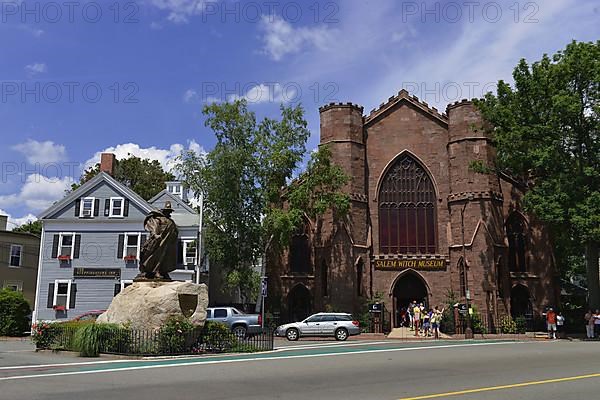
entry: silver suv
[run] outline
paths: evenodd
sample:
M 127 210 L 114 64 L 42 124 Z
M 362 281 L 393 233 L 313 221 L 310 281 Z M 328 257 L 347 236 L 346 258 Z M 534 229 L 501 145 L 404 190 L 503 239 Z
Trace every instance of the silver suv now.
M 344 341 L 350 336 L 360 334 L 360 329 L 359 322 L 353 319 L 350 313 L 318 313 L 310 316 L 303 321 L 286 324 L 278 327 L 276 331 L 276 335 L 281 336 L 285 336 L 288 340 L 293 341 L 297 340 L 301 337 L 316 336 L 326 337 L 331 336 L 340 341 Z

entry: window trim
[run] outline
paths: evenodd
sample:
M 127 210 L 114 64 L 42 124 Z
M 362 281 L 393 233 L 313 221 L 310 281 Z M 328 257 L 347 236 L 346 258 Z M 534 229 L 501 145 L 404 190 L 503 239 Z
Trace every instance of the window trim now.
M 71 235 L 70 236 L 72 237 L 72 241 L 70 255 L 69 255 L 71 260 L 73 260 L 74 255 L 75 243 L 75 239 L 76 233 L 74 232 L 60 232 L 59 235 L 59 239 L 58 252 L 57 257 L 60 257 L 62 252 L 63 242 L 63 237 Z
M 17 288 L 16 291 L 19 292 L 23 292 L 23 281 L 11 280 L 4 280 L 3 283 L 2 287 L 5 288 L 9 288 L 12 286 L 16 287 Z
M 123 248 L 122 253 L 120 259 L 124 259 L 127 255 L 128 241 L 128 237 L 133 236 L 137 236 L 137 243 L 136 260 L 140 260 L 141 244 L 141 237 L 142 233 L 140 232 L 125 232 L 123 233 L 124 237 Z
M 65 310 L 69 310 L 70 308 L 71 290 L 72 284 L 72 280 L 58 279 L 54 281 L 54 288 L 53 303 L 53 307 L 57 307 L 57 302 L 58 288 L 60 283 L 64 284 L 64 283 L 68 284 L 67 289 L 67 294 Z
M 10 268 L 19 268 L 22 266 L 23 250 L 23 245 L 19 244 L 11 244 L 10 247 L 9 259 L 9 263 L 8 263 Z M 19 248 L 18 265 L 13 265 L 12 263 L 13 253 L 12 255 L 13 249 L 18 247 Z
M 109 207 L 109 218 L 124 218 L 125 200 L 123 197 L 110 197 L 109 202 L 110 206 Z M 117 201 L 115 200 L 119 200 L 121 201 L 121 205 L 120 210 L 121 208 L 121 214 L 117 216 L 114 212 L 114 201 Z
M 188 246 L 189 243 L 196 242 L 196 254 L 194 258 L 194 263 L 190 265 L 195 266 L 196 265 L 198 261 L 197 254 L 198 247 L 197 242 L 197 238 L 189 237 L 183 237 L 179 240 L 181 240 L 183 248 L 183 252 L 182 257 L 183 264 L 186 268 L 189 264 L 186 262 Z
M 122 292 L 125 288 L 125 284 L 133 284 L 133 280 L 127 279 L 120 281 L 120 289 Z
M 81 200 L 80 207 L 80 213 L 79 217 L 82 218 L 94 218 L 95 208 L 95 202 L 96 198 L 94 197 L 84 197 L 79 200 Z M 86 200 L 91 200 L 92 205 L 91 208 L 91 212 L 89 216 L 85 216 L 84 213 L 84 208 L 85 210 L 84 204 Z

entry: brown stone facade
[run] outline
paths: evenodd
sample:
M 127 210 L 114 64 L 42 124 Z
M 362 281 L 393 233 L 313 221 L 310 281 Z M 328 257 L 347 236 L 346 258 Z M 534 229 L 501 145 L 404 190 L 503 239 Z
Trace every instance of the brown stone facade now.
M 381 295 L 393 327 L 397 313 L 410 299 L 426 302 L 430 307 L 446 304 L 450 293 L 463 303 L 467 294 L 480 313 L 493 321 L 506 314 L 539 316 L 546 305 L 557 306 L 559 291 L 551 244 L 546 229 L 533 217 L 522 212 L 522 194 L 517 183 L 500 176 L 476 173 L 470 166 L 474 160 L 493 163 L 496 151 L 484 128 L 481 116 L 473 103 L 465 100 L 449 105 L 444 115 L 403 90 L 365 117 L 362 107 L 349 103 L 333 103 L 320 108 L 321 126 L 321 145 L 329 145 L 336 163 L 342 167 L 351 178 L 345 189 L 353 201 L 349 215 L 341 221 L 328 214 L 315 223 L 308 223 L 304 233 L 295 237 L 289 249 L 270 257 L 267 263 L 269 280 L 268 310 L 280 313 L 282 320 L 298 319 L 312 312 L 332 310 L 359 313 L 368 299 Z

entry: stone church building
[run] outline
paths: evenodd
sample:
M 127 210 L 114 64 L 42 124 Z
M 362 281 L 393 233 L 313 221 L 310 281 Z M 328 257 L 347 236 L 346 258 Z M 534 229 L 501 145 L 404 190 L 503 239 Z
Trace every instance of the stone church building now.
M 329 146 L 335 162 L 343 168 L 350 179 L 345 188 L 351 199 L 351 208 L 346 218 L 339 220 L 329 214 L 317 221 L 307 221 L 305 229 L 294 236 L 289 249 L 268 260 L 269 292 L 268 311 L 279 311 L 282 320 L 300 319 L 314 312 L 331 310 L 358 313 L 368 299 L 381 295 L 392 327 L 397 326 L 399 310 L 413 300 L 421 301 L 430 307 L 446 304 L 450 292 L 461 303 L 468 296 L 481 314 L 493 322 L 504 315 L 539 316 L 546 306 L 557 304 L 559 295 L 558 278 L 548 231 L 533 217 L 522 212 L 520 185 L 508 177 L 475 173 L 469 166 L 475 159 L 492 164 L 496 153 L 491 140 L 483 128 L 482 117 L 472 102 L 465 100 L 449 105 L 444 114 L 403 90 L 366 116 L 362 107 L 349 103 L 332 103 L 320 108 L 320 144 Z

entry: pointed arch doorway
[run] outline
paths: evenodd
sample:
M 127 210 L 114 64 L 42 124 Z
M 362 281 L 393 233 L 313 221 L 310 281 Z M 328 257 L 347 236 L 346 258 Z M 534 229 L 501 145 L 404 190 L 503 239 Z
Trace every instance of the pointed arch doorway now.
M 296 284 L 290 291 L 287 298 L 288 308 L 288 320 L 291 322 L 301 321 L 310 315 L 312 311 L 311 304 L 311 295 L 309 290 L 304 284 Z
M 394 315 L 393 322 L 395 327 L 400 327 L 402 324 L 401 314 L 405 312 L 408 306 L 412 301 L 416 301 L 418 303 L 423 303 L 426 308 L 429 308 L 429 297 L 426 283 L 419 274 L 411 270 L 409 270 L 401 274 L 395 281 L 392 293 L 393 297 Z

